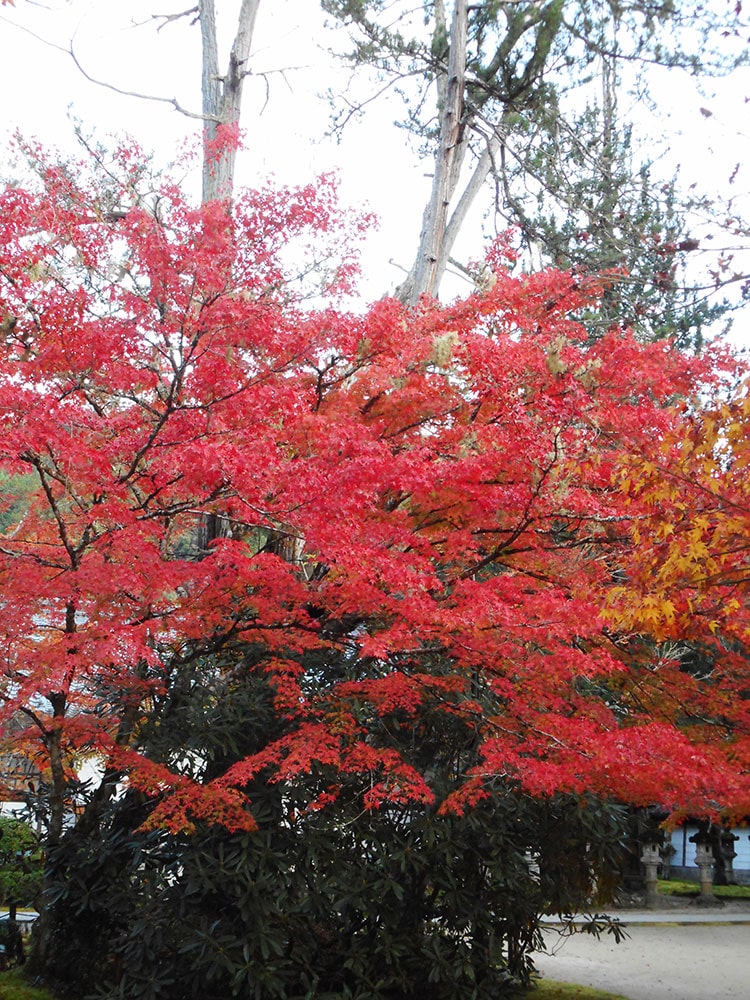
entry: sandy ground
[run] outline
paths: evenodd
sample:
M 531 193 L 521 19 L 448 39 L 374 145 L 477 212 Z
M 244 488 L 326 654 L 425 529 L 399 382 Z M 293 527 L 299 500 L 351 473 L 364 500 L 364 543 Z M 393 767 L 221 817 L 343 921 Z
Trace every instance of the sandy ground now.
M 750 924 L 654 924 L 649 926 L 631 926 L 628 930 L 629 938 L 618 946 L 611 937 L 596 940 L 588 935 L 578 934 L 561 942 L 553 930 L 547 933 L 548 948 L 554 949 L 554 955 L 541 954 L 535 957 L 537 968 L 548 978 L 588 985 L 618 993 L 632 1000 L 748 1000 L 750 996 Z

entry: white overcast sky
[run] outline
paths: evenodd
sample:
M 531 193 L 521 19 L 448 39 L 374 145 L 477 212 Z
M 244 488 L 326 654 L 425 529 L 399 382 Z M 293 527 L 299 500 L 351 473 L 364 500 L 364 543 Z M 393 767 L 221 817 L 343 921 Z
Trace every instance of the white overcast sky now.
M 164 104 L 120 95 L 85 80 L 66 51 L 71 42 L 84 70 L 91 76 L 125 90 L 177 99 L 186 109 L 200 111 L 200 31 L 185 18 L 156 31 L 153 13 L 172 13 L 191 5 L 188 0 L 17 0 L 15 8 L 0 7 L 0 133 L 6 138 L 16 129 L 45 143 L 69 149 L 74 145 L 71 114 L 99 138 L 127 133 L 167 164 L 185 137 L 196 133 L 199 125 Z M 271 174 L 284 183 L 305 183 L 321 171 L 337 168 L 345 203 L 367 205 L 381 218 L 380 230 L 369 239 L 362 293 L 370 299 L 394 288 L 402 276 L 396 265 L 409 266 L 429 188 L 429 165 L 419 162 L 404 132 L 391 126 L 401 109 L 399 102 L 372 104 L 364 121 L 351 125 L 340 144 L 324 139 L 330 110 L 320 94 L 328 88 L 345 90 L 348 77 L 328 53 L 318 0 L 262 0 L 242 115 L 248 148 L 239 161 L 238 182 L 252 185 Z M 750 75 L 745 71 L 718 85 L 717 96 L 699 94 L 688 77 L 664 74 L 655 80 L 660 90 L 660 120 L 643 120 L 657 137 L 669 132 L 671 153 L 665 163 L 680 163 L 682 183 L 710 191 L 726 191 L 747 203 L 750 190 Z M 224 65 L 240 0 L 217 0 L 219 27 L 224 29 Z M 465 238 L 464 252 L 476 258 L 482 253 L 479 221 Z M 728 180 L 739 163 L 732 187 Z

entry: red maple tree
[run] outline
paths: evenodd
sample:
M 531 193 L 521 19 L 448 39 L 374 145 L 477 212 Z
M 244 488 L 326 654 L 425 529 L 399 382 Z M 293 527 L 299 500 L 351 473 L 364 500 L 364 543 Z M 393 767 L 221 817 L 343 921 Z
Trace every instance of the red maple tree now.
M 157 801 L 150 822 L 181 830 L 200 817 L 237 829 L 255 823 L 243 789 L 260 771 L 282 784 L 322 773 L 316 809 L 355 784 L 369 810 L 389 801 L 435 801 L 430 775 L 383 738 L 377 719 L 418 731 L 425 711 L 460 720 L 472 736 L 471 751 L 439 807 L 461 812 L 509 781 L 536 795 L 578 790 L 701 813 L 747 802 L 745 709 L 722 706 L 732 725 L 707 725 L 674 708 L 688 698 L 713 718 L 717 708 L 712 687 L 678 669 L 661 670 L 660 629 L 629 614 L 649 568 L 639 556 L 645 519 L 653 519 L 654 494 L 634 498 L 622 471 L 657 448 L 670 469 L 691 426 L 690 402 L 720 379 L 725 363 L 687 358 L 666 344 L 640 345 L 619 329 L 590 346 L 574 312 L 594 304 L 600 288 L 558 271 L 513 276 L 497 260 L 493 287 L 444 308 L 427 300 L 411 311 L 386 298 L 359 315 L 335 307 L 335 292 L 349 287 L 354 259 L 342 255 L 317 303 L 306 307 L 291 278 L 318 258 L 324 245 L 347 246 L 365 222 L 338 211 L 330 181 L 298 190 L 245 192 L 233 204 L 192 207 L 174 184 L 147 195 L 139 151 L 123 150 L 106 182 L 37 157 L 38 187 L 7 187 L 0 197 L 0 464 L 7 473 L 28 473 L 35 485 L 24 513 L 0 541 L 0 667 L 4 716 L 28 720 L 12 741 L 47 773 L 53 789 L 51 837 L 59 837 L 73 762 L 88 754 Z M 204 785 L 140 753 L 138 731 L 182 658 L 250 646 L 259 651 L 254 666 L 271 680 L 283 729 L 278 738 Z M 324 677 L 310 665 L 329 654 L 347 665 L 344 677 Z M 727 669 L 725 689 L 746 676 L 737 657 Z M 666 494 L 656 503 L 666 524 L 674 514 Z M 660 587 L 656 592 L 662 618 L 672 597 Z M 721 462 L 687 476 L 721 476 Z M 204 543 L 209 517 L 225 526 Z

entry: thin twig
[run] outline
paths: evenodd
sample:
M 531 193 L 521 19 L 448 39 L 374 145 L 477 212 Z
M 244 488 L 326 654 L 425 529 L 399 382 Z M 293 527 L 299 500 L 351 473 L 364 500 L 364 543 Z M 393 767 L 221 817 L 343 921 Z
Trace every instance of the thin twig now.
M 141 22 L 141 24 L 146 24 L 152 21 L 159 21 L 161 22 L 157 28 L 157 32 L 160 32 L 168 23 L 195 15 L 195 18 L 191 24 L 195 24 L 199 16 L 199 7 L 195 6 L 184 11 L 172 14 L 154 14 L 145 22 Z M 140 26 L 137 22 L 135 26 Z

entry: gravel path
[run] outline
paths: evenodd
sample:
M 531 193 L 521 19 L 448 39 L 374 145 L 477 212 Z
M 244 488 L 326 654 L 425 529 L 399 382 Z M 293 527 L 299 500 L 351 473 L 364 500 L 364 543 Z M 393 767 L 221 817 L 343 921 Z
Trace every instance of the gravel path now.
M 586 985 L 619 993 L 631 1000 L 748 1000 L 750 996 L 750 924 L 655 924 L 630 926 L 628 939 L 618 945 L 609 937 L 599 940 L 580 933 L 561 942 L 553 930 L 546 934 L 547 946 L 554 949 L 554 955 L 540 954 L 534 959 L 538 968 L 548 978 Z

